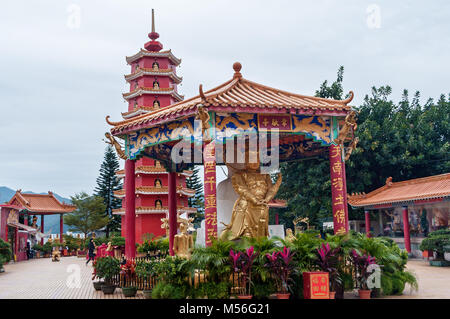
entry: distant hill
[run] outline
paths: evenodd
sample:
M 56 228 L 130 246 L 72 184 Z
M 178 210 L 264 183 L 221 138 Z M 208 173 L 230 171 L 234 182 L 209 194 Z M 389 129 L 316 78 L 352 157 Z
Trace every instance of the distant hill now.
M 48 215 L 44 217 L 44 232 L 47 232 L 51 230 L 52 233 L 59 233 L 59 226 L 60 228 L 59 219 L 59 214 L 57 215 Z M 4 186 L 0 186 L 0 203 L 8 202 L 12 197 L 16 191 Z M 53 193 L 56 198 L 61 202 L 66 202 L 64 203 L 71 204 L 71 200 L 63 197 L 55 193 Z M 25 191 L 22 193 L 41 194 L 48 194 L 48 192 L 37 193 L 30 191 Z M 63 230 L 64 232 L 68 231 L 68 226 L 63 224 Z M 38 218 L 38 224 L 40 224 L 40 220 Z

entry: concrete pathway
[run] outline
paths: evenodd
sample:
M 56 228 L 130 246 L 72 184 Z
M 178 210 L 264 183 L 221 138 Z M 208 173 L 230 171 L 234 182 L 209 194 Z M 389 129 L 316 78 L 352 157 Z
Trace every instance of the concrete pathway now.
M 72 257 L 62 257 L 60 262 L 52 262 L 50 258 L 41 258 L 4 265 L 5 272 L 0 274 L 0 299 L 125 299 L 120 289 L 117 288 L 113 295 L 105 295 L 100 291 L 96 291 L 93 287 L 91 278 L 93 269 L 91 261 L 87 267 L 84 258 Z M 135 298 L 141 299 L 144 297 L 139 291 Z

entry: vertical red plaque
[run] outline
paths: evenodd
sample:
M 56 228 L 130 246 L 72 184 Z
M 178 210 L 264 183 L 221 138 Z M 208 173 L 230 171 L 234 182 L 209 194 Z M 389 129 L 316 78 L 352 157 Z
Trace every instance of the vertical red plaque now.
M 345 185 L 345 178 L 342 158 L 342 154 L 340 146 L 336 145 L 330 145 L 329 149 L 330 171 L 331 180 L 332 196 L 332 208 L 334 228 L 334 234 L 344 234 L 348 232 L 347 223 L 346 207 L 345 206 L 346 202 Z
M 205 145 L 204 152 L 204 179 L 205 209 L 205 242 L 206 246 L 210 246 L 212 241 L 210 240 L 213 238 L 217 238 L 217 222 L 216 179 L 216 168 L 215 149 L 215 145 L 214 140 Z

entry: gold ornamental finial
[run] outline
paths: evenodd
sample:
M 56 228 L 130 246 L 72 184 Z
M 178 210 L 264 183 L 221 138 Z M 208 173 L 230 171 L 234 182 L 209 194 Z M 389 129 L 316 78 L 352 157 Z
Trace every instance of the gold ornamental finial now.
M 152 9 L 152 32 L 155 32 L 155 24 L 154 13 L 154 9 Z

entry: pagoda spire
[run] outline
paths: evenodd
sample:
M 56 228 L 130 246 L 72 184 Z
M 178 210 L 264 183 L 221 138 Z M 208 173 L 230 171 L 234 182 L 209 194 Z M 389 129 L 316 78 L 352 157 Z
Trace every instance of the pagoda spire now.
M 154 9 L 152 9 L 152 26 L 151 31 L 148 35 L 148 36 L 151 40 L 144 45 L 145 49 L 149 51 L 154 51 L 158 52 L 158 51 L 162 50 L 163 47 L 161 43 L 155 40 L 159 38 L 159 34 L 155 31 L 155 26 Z

